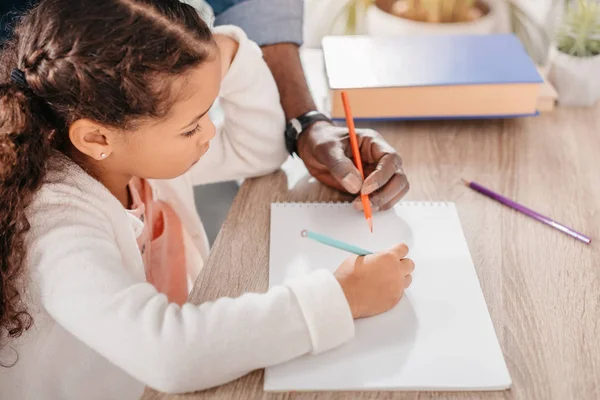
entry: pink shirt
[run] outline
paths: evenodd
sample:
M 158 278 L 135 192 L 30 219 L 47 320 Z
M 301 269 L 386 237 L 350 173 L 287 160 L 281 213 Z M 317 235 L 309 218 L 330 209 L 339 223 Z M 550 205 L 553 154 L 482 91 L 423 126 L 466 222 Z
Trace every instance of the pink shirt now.
M 144 263 L 147 281 L 153 284 L 159 292 L 164 293 L 170 301 L 181 305 L 186 302 L 188 295 L 188 282 L 186 272 L 186 262 L 183 233 L 183 227 L 178 216 L 167 203 L 153 199 L 151 188 L 147 181 L 134 176 L 129 185 L 132 201 L 130 213 L 141 220 L 145 226 L 137 239 L 138 244 Z

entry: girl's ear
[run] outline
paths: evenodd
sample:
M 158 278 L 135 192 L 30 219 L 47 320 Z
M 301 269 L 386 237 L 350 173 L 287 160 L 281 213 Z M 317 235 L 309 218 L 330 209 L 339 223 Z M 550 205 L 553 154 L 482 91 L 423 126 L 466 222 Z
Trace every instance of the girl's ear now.
M 98 161 L 105 159 L 112 153 L 113 140 L 114 132 L 106 127 L 88 119 L 79 119 L 72 123 L 69 128 L 69 138 L 73 145 L 81 152 Z

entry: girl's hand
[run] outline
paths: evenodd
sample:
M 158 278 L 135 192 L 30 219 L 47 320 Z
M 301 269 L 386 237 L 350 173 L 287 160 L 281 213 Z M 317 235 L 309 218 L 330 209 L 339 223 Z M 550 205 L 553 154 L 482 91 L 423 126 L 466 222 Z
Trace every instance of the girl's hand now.
M 384 252 L 362 257 L 352 256 L 345 260 L 337 270 L 335 276 L 342 288 L 349 304 L 354 319 L 373 316 L 387 311 L 397 304 L 402 297 L 405 289 L 409 287 L 412 281 L 411 273 L 414 269 L 414 262 L 406 257 L 409 248 L 404 244 L 400 244 Z
M 225 35 L 219 34 L 215 34 L 215 40 L 219 49 L 220 56 L 221 62 L 221 79 L 225 76 L 237 52 L 239 45 L 237 41 L 230 37 Z

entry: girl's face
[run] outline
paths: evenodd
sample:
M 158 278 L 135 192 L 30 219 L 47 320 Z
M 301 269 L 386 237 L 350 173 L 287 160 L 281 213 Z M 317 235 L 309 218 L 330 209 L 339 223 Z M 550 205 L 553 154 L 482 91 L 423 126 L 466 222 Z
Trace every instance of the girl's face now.
M 166 117 L 160 120 L 143 122 L 137 126 L 135 130 L 110 136 L 112 142 L 110 155 L 102 162 L 105 168 L 126 175 L 130 175 L 148 179 L 169 179 L 181 175 L 190 169 L 209 149 L 209 141 L 215 136 L 215 127 L 208 115 L 208 112 L 218 95 L 221 81 L 221 64 L 219 56 L 212 59 L 174 79 L 172 91 L 178 98 Z

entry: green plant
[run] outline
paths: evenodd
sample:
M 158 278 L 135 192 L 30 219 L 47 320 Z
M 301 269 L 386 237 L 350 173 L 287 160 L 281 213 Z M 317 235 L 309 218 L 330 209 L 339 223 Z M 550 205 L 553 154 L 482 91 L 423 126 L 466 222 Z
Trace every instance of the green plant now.
M 577 57 L 588 57 L 595 56 L 600 54 L 600 3 L 594 0 L 579 0 L 566 6 L 565 14 L 556 36 L 556 44 L 559 51 Z
M 513 32 L 519 37 L 528 53 L 540 65 L 547 63 L 549 51 L 552 41 L 556 42 L 558 49 L 562 52 L 576 56 L 592 56 L 600 53 L 600 5 L 597 0 L 552 0 L 551 7 L 548 18 L 543 25 L 538 23 L 512 1 L 508 2 L 510 6 L 510 12 Z M 553 20 L 556 16 L 557 11 L 562 11 L 558 24 Z

